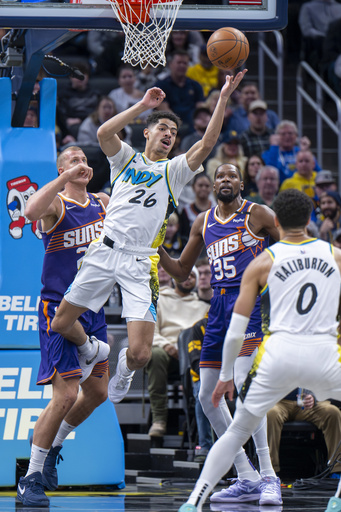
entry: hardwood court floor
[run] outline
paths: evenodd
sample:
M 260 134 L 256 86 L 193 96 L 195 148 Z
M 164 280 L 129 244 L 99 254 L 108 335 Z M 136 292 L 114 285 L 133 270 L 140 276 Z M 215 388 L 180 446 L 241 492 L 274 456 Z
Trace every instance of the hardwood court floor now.
M 48 493 L 50 500 L 50 507 L 42 509 L 24 508 L 20 507 L 16 508 L 14 491 L 0 491 L 0 512 L 12 512 L 21 510 L 27 512 L 132 512 L 177 512 L 179 508 L 186 500 L 193 487 L 193 483 L 179 481 L 156 487 L 129 485 L 123 490 L 86 492 L 64 492 Z M 318 485 L 313 489 L 296 491 L 291 488 L 283 488 L 283 505 L 278 507 L 266 506 L 259 506 L 256 502 L 235 504 L 211 504 L 207 502 L 203 508 L 203 512 L 321 512 L 325 511 L 329 498 L 336 492 L 332 490 L 325 490 Z

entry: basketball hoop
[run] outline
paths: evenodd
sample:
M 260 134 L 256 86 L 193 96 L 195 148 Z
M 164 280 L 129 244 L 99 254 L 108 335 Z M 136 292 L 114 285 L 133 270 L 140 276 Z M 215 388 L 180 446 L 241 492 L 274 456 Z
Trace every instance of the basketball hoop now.
M 109 1 L 116 16 L 120 22 L 125 35 L 125 46 L 122 60 L 134 66 L 139 65 L 143 70 L 149 65 L 155 68 L 160 65 L 166 66 L 165 50 L 167 42 L 172 29 L 179 9 L 183 0 L 107 0 Z

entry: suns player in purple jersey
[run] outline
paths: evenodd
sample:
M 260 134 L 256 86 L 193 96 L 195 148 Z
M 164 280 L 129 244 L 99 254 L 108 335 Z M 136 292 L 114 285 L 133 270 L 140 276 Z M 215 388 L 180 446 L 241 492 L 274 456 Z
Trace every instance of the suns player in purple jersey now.
M 211 285 L 214 291 L 201 353 L 200 370 L 200 402 L 218 437 L 222 436 L 232 421 L 231 416 L 224 397 L 217 408 L 213 407 L 211 397 L 219 376 L 222 358 L 222 349 L 226 332 L 230 321 L 234 304 L 238 296 L 242 275 L 247 265 L 268 246 L 269 235 L 278 240 L 278 232 L 274 224 L 274 213 L 266 206 L 259 205 L 243 199 L 240 193 L 244 188 L 240 172 L 233 164 L 222 164 L 215 172 L 214 188 L 218 202 L 217 206 L 199 215 L 193 224 L 188 242 L 178 260 L 171 259 L 164 250 L 160 248 L 161 263 L 165 270 L 176 279 L 181 281 L 185 279 L 205 245 L 211 269 Z M 277 494 L 280 484 L 272 467 L 267 442 L 266 417 L 253 434 L 260 467 L 260 474 L 254 469 L 242 448 L 238 451 L 235 462 L 238 474 L 237 482 L 228 488 L 216 493 L 211 497 L 212 501 L 225 502 L 239 502 L 259 499 L 261 504 L 281 504 L 281 496 Z M 237 390 L 240 388 L 250 368 L 262 338 L 260 307 L 259 301 L 251 316 L 242 348 L 234 366 L 234 377 Z
M 33 507 L 48 506 L 49 502 L 42 486 L 54 491 L 59 486 L 55 465 L 64 440 L 69 433 L 82 422 L 107 398 L 109 346 L 103 342 L 99 343 L 96 337 L 106 341 L 106 326 L 103 308 L 98 314 L 89 310 L 79 319 L 90 338 L 95 352 L 92 363 L 85 368 L 80 365 L 77 346 L 51 330 L 51 322 L 68 286 L 72 282 L 86 250 L 91 242 L 101 234 L 105 212 L 110 197 L 103 193 L 95 194 L 87 193 L 86 187 L 93 175 L 93 170 L 87 164 L 86 156 L 79 147 L 73 146 L 63 151 L 57 159 L 58 177 L 37 191 L 28 201 L 25 214 L 31 221 L 38 220 L 38 226 L 42 234 L 45 250 L 42 274 L 42 282 L 41 299 L 39 309 L 39 328 L 41 355 L 41 361 L 36 384 L 52 384 L 53 396 L 46 408 L 38 418 L 34 430 L 29 467 L 26 476 L 21 478 L 18 485 L 17 500 L 21 505 Z M 79 383 L 83 389 L 79 393 Z

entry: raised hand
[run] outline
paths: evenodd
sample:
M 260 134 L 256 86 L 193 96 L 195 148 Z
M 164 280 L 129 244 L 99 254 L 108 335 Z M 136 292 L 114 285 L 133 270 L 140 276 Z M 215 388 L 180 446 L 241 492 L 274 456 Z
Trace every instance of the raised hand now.
M 226 80 L 221 90 L 221 95 L 224 96 L 230 97 L 230 96 L 238 86 L 248 70 L 244 68 L 244 70 L 239 72 L 235 77 L 228 75 L 226 76 Z
M 147 108 L 154 108 L 160 105 L 166 96 L 164 92 L 159 88 L 155 87 L 152 88 L 147 90 L 144 96 L 141 101 Z

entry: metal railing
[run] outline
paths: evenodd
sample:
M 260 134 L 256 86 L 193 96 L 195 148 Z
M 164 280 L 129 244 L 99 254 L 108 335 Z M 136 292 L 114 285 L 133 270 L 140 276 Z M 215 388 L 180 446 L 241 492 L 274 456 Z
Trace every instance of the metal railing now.
M 341 183 L 341 99 L 323 80 L 311 67 L 307 62 L 303 61 L 298 64 L 296 88 L 297 104 L 297 123 L 299 135 L 302 136 L 303 130 L 303 99 L 307 102 L 316 113 L 316 149 L 318 161 L 323 169 L 323 121 L 327 124 L 332 131 L 336 134 L 337 140 L 338 181 L 340 189 Z M 332 100 L 335 105 L 337 121 L 333 121 L 323 109 L 325 99 L 324 94 L 328 96 L 330 100 Z M 305 73 L 314 81 L 316 97 L 314 98 L 308 93 L 303 84 L 304 83 Z
M 284 47 L 282 34 L 278 31 L 274 31 L 270 33 L 274 35 L 276 43 L 276 54 L 265 41 L 265 33 L 261 32 L 258 35 L 258 68 L 259 90 L 262 99 L 266 99 L 265 92 L 265 56 L 268 56 L 277 69 L 277 111 L 279 119 L 283 119 L 283 75 Z

